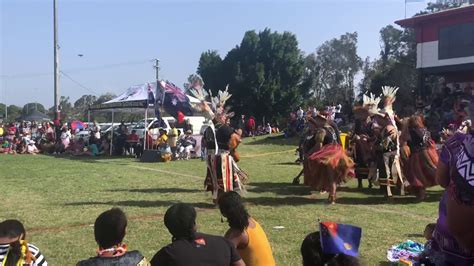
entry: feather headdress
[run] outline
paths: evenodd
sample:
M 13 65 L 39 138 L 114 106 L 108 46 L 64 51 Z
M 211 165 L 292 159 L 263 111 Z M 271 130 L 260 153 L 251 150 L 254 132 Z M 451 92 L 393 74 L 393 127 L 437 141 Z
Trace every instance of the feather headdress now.
M 206 92 L 203 88 L 193 88 L 189 91 L 192 95 L 201 101 L 200 106 L 200 111 L 204 112 L 205 116 L 210 120 L 217 118 L 218 119 L 226 117 L 232 117 L 234 114 L 230 112 L 228 108 L 225 108 L 225 104 L 232 95 L 228 91 L 228 84 L 224 91 L 219 91 L 216 96 L 213 96 L 211 91 Z
M 384 86 L 382 88 L 382 95 L 384 98 L 384 111 L 389 114 L 391 118 L 394 116 L 393 105 L 396 99 L 396 94 L 399 88 L 398 87 Z
M 368 94 L 370 95 L 364 95 L 363 98 L 363 105 L 368 111 L 370 115 L 374 115 L 379 113 L 379 109 L 378 106 L 381 100 L 381 98 L 376 96 L 372 93 Z

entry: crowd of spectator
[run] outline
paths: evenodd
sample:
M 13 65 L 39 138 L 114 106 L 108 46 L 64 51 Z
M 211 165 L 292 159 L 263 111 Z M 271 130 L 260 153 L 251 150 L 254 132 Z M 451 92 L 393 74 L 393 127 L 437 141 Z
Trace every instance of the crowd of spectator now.
M 120 155 L 132 155 L 138 158 L 142 155 L 144 149 L 143 136 L 141 138 L 135 129 L 129 129 L 127 125 L 123 122 L 119 125 L 113 133 L 113 138 L 111 130 L 103 131 L 98 123 L 94 122 L 90 124 L 82 123 L 79 128 L 75 123 L 55 123 L 45 122 L 41 123 L 24 121 L 6 124 L 0 123 L 0 154 L 36 154 L 40 153 L 57 155 L 61 154 L 79 156 Z M 163 154 L 167 154 L 170 160 L 189 160 L 193 155 L 197 140 L 193 135 L 192 125 L 188 121 L 184 123 L 184 133 L 177 129 L 175 124 L 171 123 L 169 131 L 165 129 L 160 128 L 158 137 L 154 139 L 151 133 L 147 134 L 147 149 L 157 149 Z M 81 135 L 82 132 L 87 132 L 87 135 Z
M 98 249 L 95 256 L 77 262 L 77 266 L 106 266 L 121 265 L 125 266 L 170 265 L 182 266 L 189 265 L 224 265 L 243 266 L 247 265 L 262 266 L 269 266 L 276 265 L 270 243 L 263 229 L 259 224 L 246 210 L 239 195 L 235 192 L 225 192 L 219 200 L 219 208 L 222 215 L 227 218 L 229 229 L 224 236 L 211 235 L 197 231 L 198 226 L 196 222 L 197 214 L 193 206 L 185 203 L 178 203 L 171 206 L 164 215 L 164 224 L 171 235 L 171 243 L 163 247 L 149 260 L 140 252 L 136 250 L 129 250 L 124 240 L 127 232 L 128 221 L 125 213 L 120 208 L 112 208 L 100 214 L 94 222 L 94 236 Z M 27 242 L 26 232 L 22 223 L 17 220 L 6 220 L 0 223 L 0 265 L 48 266 L 47 260 L 36 246 Z M 319 238 L 313 237 L 318 231 L 307 236 L 304 240 L 301 247 L 303 265 L 359 265 L 358 258 L 342 254 L 324 254 Z M 339 263 L 345 261 L 351 262 L 349 264 Z

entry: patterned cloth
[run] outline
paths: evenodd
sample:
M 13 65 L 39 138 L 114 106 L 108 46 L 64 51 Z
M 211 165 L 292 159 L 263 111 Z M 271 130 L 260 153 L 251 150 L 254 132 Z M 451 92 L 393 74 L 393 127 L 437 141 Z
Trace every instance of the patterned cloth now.
M 212 191 L 213 199 L 217 199 L 219 192 L 235 191 L 239 192 L 244 190 L 242 182 L 246 180 L 247 176 L 237 165 L 233 158 L 228 151 L 224 150 L 220 150 L 216 155 L 214 150 L 208 150 L 206 161 L 207 165 L 207 173 L 206 178 L 204 184 L 207 191 Z

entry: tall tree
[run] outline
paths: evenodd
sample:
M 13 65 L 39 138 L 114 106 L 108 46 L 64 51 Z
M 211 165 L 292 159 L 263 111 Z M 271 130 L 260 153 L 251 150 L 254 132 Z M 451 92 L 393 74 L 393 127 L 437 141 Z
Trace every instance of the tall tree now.
M 31 114 L 32 112 L 37 111 L 43 113 L 45 113 L 45 109 L 43 105 L 39 103 L 28 103 L 24 105 L 22 111 L 22 115 L 26 116 L 27 115 Z
M 258 33 L 251 31 L 246 32 L 240 45 L 228 52 L 221 65 L 223 82 L 229 84 L 229 89 L 233 96 L 230 102 L 234 110 L 238 113 L 251 114 L 259 118 L 266 117 L 267 119 L 285 115 L 293 107 L 302 101 L 303 89 L 300 85 L 304 70 L 304 59 L 298 47 L 298 43 L 295 35 L 289 32 L 279 33 L 266 29 Z M 205 73 L 205 68 L 201 66 L 200 73 Z
M 214 94 L 218 91 L 223 89 L 225 85 L 225 81 L 223 81 L 222 76 L 222 60 L 220 56 L 216 50 L 209 50 L 202 53 L 200 57 L 197 72 L 202 78 L 205 83 L 207 89 L 211 90 Z
M 97 101 L 97 97 L 93 95 L 83 95 L 78 99 L 74 102 L 73 106 L 74 106 L 73 112 L 73 116 L 78 119 L 82 120 L 86 120 L 89 106 L 90 105 Z
M 342 103 L 351 103 L 354 99 L 354 94 L 355 87 L 354 82 L 355 76 L 362 67 L 362 60 L 357 54 L 357 32 L 352 33 L 347 33 L 337 38 L 332 39 L 322 44 L 317 50 L 315 54 L 316 58 L 313 70 L 317 75 L 315 79 L 315 97 L 320 99 L 327 104 Z

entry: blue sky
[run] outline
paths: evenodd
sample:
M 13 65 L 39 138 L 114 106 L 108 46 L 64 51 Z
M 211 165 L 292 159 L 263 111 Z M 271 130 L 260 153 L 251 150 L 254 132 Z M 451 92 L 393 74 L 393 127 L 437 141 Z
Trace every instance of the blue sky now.
M 86 88 L 80 86 L 65 77 L 61 77 L 60 95 L 69 96 L 73 102 L 82 95 L 93 92 L 98 95 L 107 92 L 120 93 L 129 86 L 154 80 L 151 58 L 159 58 L 161 67 L 160 76 L 182 86 L 188 75 L 195 72 L 201 52 L 210 49 L 218 50 L 222 57 L 239 43 L 247 30 L 262 30 L 266 27 L 278 31 L 290 31 L 297 35 L 300 49 L 310 54 L 323 42 L 347 32 L 357 31 L 359 35 L 358 53 L 362 58 L 378 56 L 380 50 L 379 35 L 380 28 L 404 17 L 404 0 L 312 0 L 302 1 L 278 0 L 274 1 L 256 0 L 202 0 L 198 1 L 182 0 L 167 1 L 155 0 L 58 0 L 60 60 L 61 70 Z M 48 107 L 53 105 L 53 25 L 52 0 L 0 0 L 0 62 L 0 101 L 21 106 L 26 103 L 36 101 Z M 425 7 L 426 3 L 410 3 L 407 7 L 407 16 L 412 15 Z

